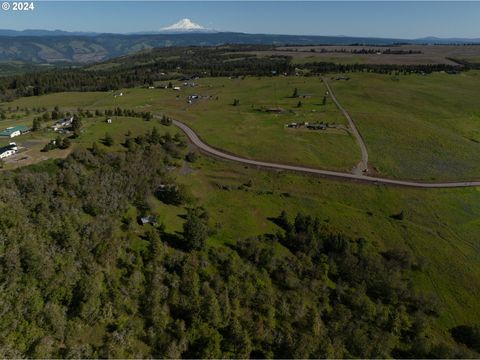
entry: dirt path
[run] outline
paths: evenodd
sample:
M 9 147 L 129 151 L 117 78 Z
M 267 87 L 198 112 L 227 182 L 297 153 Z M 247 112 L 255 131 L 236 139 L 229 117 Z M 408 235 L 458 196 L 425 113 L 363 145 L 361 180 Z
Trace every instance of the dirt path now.
M 431 183 L 392 179 L 380 178 L 354 173 L 347 173 L 296 166 L 259 161 L 238 156 L 226 153 L 220 150 L 213 148 L 201 140 L 197 134 L 189 127 L 183 123 L 177 120 L 173 120 L 173 124 L 181 129 L 185 133 L 192 143 L 205 153 L 217 157 L 250 165 L 271 169 L 283 170 L 314 174 L 330 177 L 361 181 L 376 184 L 392 185 L 422 188 L 445 188 L 468 187 L 475 187 L 480 186 L 480 181 L 441 182 Z
M 326 87 L 332 100 L 333 100 L 337 107 L 343 114 L 347 120 L 352 134 L 353 134 L 360 148 L 362 156 L 362 159 L 352 171 L 353 174 L 361 175 L 368 171 L 368 152 L 367 147 L 362 137 L 350 115 L 348 113 L 342 106 L 337 99 L 328 82 L 326 78 L 322 76 L 322 80 Z

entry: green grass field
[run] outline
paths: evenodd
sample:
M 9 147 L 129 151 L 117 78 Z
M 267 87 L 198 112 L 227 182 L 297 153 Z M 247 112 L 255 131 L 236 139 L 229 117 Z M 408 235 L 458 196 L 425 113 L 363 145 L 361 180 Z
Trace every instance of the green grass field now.
M 317 215 L 333 228 L 357 237 L 365 237 L 376 242 L 381 247 L 409 249 L 417 256 L 426 259 L 426 271 L 415 279 L 415 285 L 418 289 L 435 294 L 439 300 L 442 312 L 438 325 L 450 327 L 456 324 L 478 322 L 480 318 L 478 298 L 480 294 L 480 244 L 477 237 L 480 232 L 480 188 L 437 190 L 420 190 L 395 187 L 376 186 L 337 181 L 285 172 L 263 171 L 224 161 L 201 157 L 199 162 L 192 166 L 197 170 L 187 176 L 178 176 L 179 181 L 188 185 L 200 204 L 210 211 L 212 227 L 216 225 L 218 232 L 209 241 L 213 243 L 222 243 L 260 234 L 276 232 L 280 229 L 268 218 L 277 216 L 284 209 L 292 216 L 298 212 Z M 402 222 L 389 217 L 402 211 L 406 214 Z M 253 186 L 245 186 L 251 180 Z
M 352 56 L 344 57 L 332 55 L 333 56 L 321 56 L 321 57 L 313 55 L 301 56 L 297 56 L 293 55 L 292 62 L 294 64 L 302 64 L 316 62 L 329 62 L 337 64 L 363 64 L 367 62 L 366 59 L 359 56 Z
M 63 110 L 73 110 L 79 107 L 92 109 L 120 107 L 166 114 L 186 122 L 208 143 L 215 147 L 250 158 L 345 171 L 350 170 L 360 157 L 359 149 L 348 131 L 307 131 L 287 129 L 283 125 L 292 122 L 326 122 L 345 125 L 345 121 L 330 99 L 322 106 L 325 87 L 317 77 L 290 77 L 258 78 L 248 77 L 244 79 L 213 78 L 199 79 L 197 87 L 186 87 L 180 82 L 173 83 L 182 87 L 181 91 L 166 89 L 125 89 L 122 97 L 115 97 L 113 92 L 53 94 L 36 98 L 23 98 L 7 105 L 11 106 L 30 107 L 41 105 L 50 109 L 59 104 Z M 402 75 L 398 76 L 361 73 L 351 74 L 348 82 L 331 81 L 339 100 L 356 121 L 369 149 L 371 163 L 382 176 L 426 181 L 476 179 L 480 173 L 480 107 L 477 97 L 480 86 L 480 72 L 471 71 L 455 75 L 436 73 L 429 75 Z M 188 105 L 186 98 L 193 93 L 203 98 Z M 284 112 L 277 114 L 264 111 L 276 107 L 282 108 Z M 307 98 L 291 98 L 294 88 Z M 239 100 L 239 106 L 232 106 L 234 98 Z M 298 101 L 303 105 L 297 109 Z
M 247 157 L 270 161 L 349 171 L 361 156 L 353 137 L 346 131 L 298 131 L 285 128 L 285 124 L 293 122 L 323 122 L 332 124 L 345 125 L 345 119 L 328 98 L 326 105 L 322 105 L 325 88 L 319 78 L 297 78 L 278 77 L 276 78 L 262 78 L 230 79 L 224 78 L 200 79 L 196 88 L 186 88 L 180 83 L 174 83 L 182 86 L 181 92 L 168 89 L 132 89 L 122 90 L 124 96 L 114 98 L 114 93 L 63 93 L 31 98 L 24 98 L 13 102 L 8 106 L 31 107 L 41 105 L 51 109 L 58 104 L 62 110 L 74 110 L 78 107 L 96 109 L 119 107 L 166 114 L 184 121 L 197 131 L 204 140 L 213 146 Z M 189 105 L 186 100 L 187 95 L 198 94 L 203 98 Z M 285 111 L 280 114 L 267 113 L 265 109 L 279 107 Z M 307 95 L 307 98 L 290 98 L 296 87 L 300 95 Z M 239 106 L 232 106 L 234 98 L 240 101 Z M 302 101 L 302 106 L 297 108 L 298 101 Z
M 351 79 L 345 82 L 332 82 L 333 88 L 342 104 L 351 114 L 364 138 L 369 149 L 371 165 L 375 166 L 382 175 L 401 178 L 431 180 L 478 179 L 480 175 L 480 103 L 477 98 L 480 88 L 480 71 L 472 71 L 455 75 L 439 73 L 424 76 L 420 75 L 397 76 L 357 73 L 349 75 Z

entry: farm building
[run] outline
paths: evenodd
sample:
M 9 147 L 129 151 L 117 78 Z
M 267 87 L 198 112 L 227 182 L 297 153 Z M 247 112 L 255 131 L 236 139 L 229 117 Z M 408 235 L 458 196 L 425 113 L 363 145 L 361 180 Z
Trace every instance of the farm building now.
M 151 215 L 147 215 L 147 216 L 140 217 L 140 224 L 142 225 L 149 224 L 156 225 L 156 217 Z
M 60 129 L 68 127 L 72 125 L 73 121 L 73 117 L 68 117 L 70 118 L 66 118 L 62 119 L 53 125 L 52 128 L 55 131 L 59 131 Z
M 187 102 L 190 104 L 194 101 L 199 99 L 200 98 L 199 95 L 193 94 L 195 95 L 189 95 L 187 98 Z
M 18 125 L 20 126 L 11 127 L 7 128 L 0 132 L 0 136 L 3 137 L 7 137 L 12 138 L 20 135 L 29 131 L 31 129 L 27 126 L 23 125 Z
M 18 152 L 18 148 L 16 144 L 16 143 L 13 142 L 8 145 L 0 148 L 0 159 L 2 159 L 10 156 L 13 155 Z
M 327 125 L 322 123 L 318 124 L 310 124 L 306 125 L 307 128 L 313 130 L 323 130 L 327 129 Z
M 283 108 L 275 107 L 271 107 L 273 108 L 268 108 L 267 107 L 266 112 L 273 113 L 280 113 L 284 112 L 284 109 Z

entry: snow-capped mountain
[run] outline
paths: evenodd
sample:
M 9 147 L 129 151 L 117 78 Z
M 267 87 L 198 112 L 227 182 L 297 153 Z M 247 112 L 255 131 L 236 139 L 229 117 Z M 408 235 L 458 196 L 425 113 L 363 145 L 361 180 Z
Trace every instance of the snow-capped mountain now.
M 177 33 L 194 32 L 214 32 L 213 30 L 205 28 L 205 27 L 199 24 L 198 24 L 187 18 L 185 18 L 169 26 L 165 27 L 160 30 L 163 32 Z

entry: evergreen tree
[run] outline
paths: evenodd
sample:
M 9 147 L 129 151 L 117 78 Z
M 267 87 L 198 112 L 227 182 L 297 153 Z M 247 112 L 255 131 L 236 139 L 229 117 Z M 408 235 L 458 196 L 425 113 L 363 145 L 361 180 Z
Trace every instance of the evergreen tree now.
M 104 144 L 105 145 L 110 147 L 111 146 L 114 144 L 114 140 L 110 133 L 107 132 L 105 135 L 103 142 Z
M 189 208 L 187 213 L 187 217 L 186 221 L 183 226 L 184 243 L 187 250 L 200 250 L 204 248 L 206 239 L 208 235 L 208 231 L 206 221 L 206 217 L 202 209 L 198 208 Z
M 32 131 L 36 132 L 41 130 L 42 126 L 41 124 L 41 120 L 37 117 L 35 117 L 32 124 Z
M 81 135 L 82 122 L 79 116 L 78 115 L 74 115 L 73 118 L 72 125 L 71 127 L 75 137 L 77 137 Z

